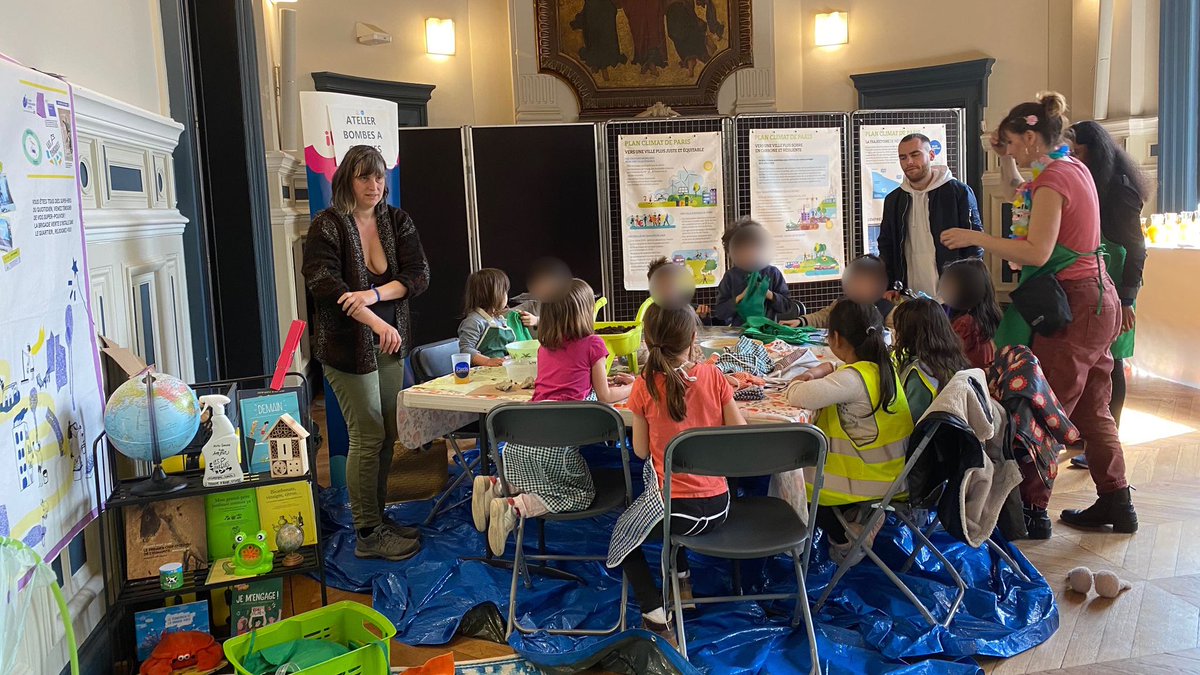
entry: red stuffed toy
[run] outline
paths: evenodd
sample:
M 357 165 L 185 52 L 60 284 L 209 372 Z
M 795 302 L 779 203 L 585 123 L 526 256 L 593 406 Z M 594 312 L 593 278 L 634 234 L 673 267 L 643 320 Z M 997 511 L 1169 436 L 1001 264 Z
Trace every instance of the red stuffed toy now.
M 139 670 L 140 675 L 170 675 L 175 672 L 195 668 L 201 672 L 211 671 L 219 666 L 224 659 L 222 648 L 211 635 L 197 631 L 179 631 L 165 634 L 150 656 L 141 666 Z

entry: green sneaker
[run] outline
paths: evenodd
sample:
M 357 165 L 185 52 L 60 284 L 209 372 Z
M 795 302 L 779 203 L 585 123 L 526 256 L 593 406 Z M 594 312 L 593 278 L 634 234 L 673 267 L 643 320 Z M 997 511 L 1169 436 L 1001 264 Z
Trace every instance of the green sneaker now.
M 367 558 L 382 559 L 392 561 L 402 561 L 410 558 L 420 551 L 420 544 L 416 539 L 402 537 L 386 525 L 379 525 L 368 536 L 356 536 L 355 555 L 359 558 Z

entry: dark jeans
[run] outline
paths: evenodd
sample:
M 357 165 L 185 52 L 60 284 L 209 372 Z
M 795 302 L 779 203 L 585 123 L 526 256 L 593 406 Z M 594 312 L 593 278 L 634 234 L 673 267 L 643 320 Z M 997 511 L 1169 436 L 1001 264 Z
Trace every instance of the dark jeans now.
M 1085 441 L 1085 454 L 1098 495 L 1127 488 L 1125 464 L 1115 422 L 1109 408 L 1113 392 L 1113 361 L 1109 348 L 1120 330 L 1121 312 L 1115 289 L 1109 277 L 1104 274 L 1101 312 L 1097 314 L 1098 287 L 1094 278 L 1061 282 L 1074 318 L 1066 328 L 1052 336 L 1035 336 L 1030 348 L 1040 361 L 1045 378 Z M 1049 504 L 1050 492 L 1034 471 L 1027 470 L 1030 465 L 1022 464 L 1024 479 L 1021 485 L 1021 495 L 1025 504 L 1043 508 Z
M 672 515 L 671 534 L 699 535 L 713 530 L 723 525 L 728 514 L 729 493 L 713 497 L 672 499 Z M 663 597 L 656 584 L 644 552 L 645 543 L 625 558 L 621 565 L 628 579 L 643 615 L 663 606 Z M 663 534 L 661 520 L 646 537 L 646 542 L 661 541 Z M 680 548 L 676 562 L 678 571 L 683 572 L 689 569 L 685 550 Z

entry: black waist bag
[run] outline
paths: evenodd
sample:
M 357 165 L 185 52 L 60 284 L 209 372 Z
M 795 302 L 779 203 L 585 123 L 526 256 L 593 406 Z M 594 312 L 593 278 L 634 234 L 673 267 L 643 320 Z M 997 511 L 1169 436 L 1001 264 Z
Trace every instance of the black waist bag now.
M 1073 316 L 1065 292 L 1054 274 L 1045 274 L 1021 284 L 1010 293 L 1011 301 L 1018 312 L 1030 326 L 1035 334 L 1046 336 L 1054 335 L 1072 322 Z

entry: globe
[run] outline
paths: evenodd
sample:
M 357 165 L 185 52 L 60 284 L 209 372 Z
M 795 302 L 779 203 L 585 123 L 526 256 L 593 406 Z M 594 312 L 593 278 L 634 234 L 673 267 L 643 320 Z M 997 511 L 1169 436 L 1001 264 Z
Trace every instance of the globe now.
M 201 418 L 200 405 L 194 392 L 181 380 L 166 374 L 146 372 L 130 379 L 116 389 L 106 404 L 104 415 L 104 427 L 109 440 L 118 451 L 129 458 L 149 462 L 154 462 L 147 393 L 147 378 L 153 378 L 153 400 L 160 458 L 165 459 L 181 453 L 195 437 Z

